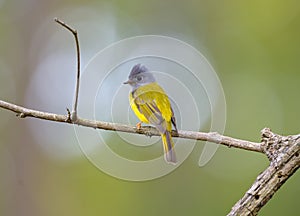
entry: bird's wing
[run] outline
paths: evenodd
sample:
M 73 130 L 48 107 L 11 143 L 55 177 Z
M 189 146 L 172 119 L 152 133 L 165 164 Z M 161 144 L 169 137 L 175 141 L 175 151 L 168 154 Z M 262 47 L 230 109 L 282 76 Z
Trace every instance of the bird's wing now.
M 151 86 L 142 86 L 135 92 L 134 101 L 140 113 L 144 115 L 148 120 L 148 122 L 156 126 L 161 133 L 164 133 L 166 129 L 171 131 L 171 127 L 168 125 L 171 125 L 172 111 L 168 97 L 159 85 L 155 84 L 155 85 L 151 84 Z
M 173 109 L 172 110 L 172 106 L 171 108 L 172 114 L 171 121 L 174 127 L 176 132 L 178 132 L 177 125 L 176 124 L 176 120 Z

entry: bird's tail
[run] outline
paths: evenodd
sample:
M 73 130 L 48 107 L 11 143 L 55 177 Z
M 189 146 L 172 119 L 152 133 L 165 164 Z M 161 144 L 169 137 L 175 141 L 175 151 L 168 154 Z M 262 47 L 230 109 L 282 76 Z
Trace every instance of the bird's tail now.
M 174 143 L 172 139 L 171 135 L 169 131 L 165 131 L 165 133 L 163 134 L 161 134 L 164 150 L 164 154 L 166 162 L 175 165 L 177 161 L 174 147 Z

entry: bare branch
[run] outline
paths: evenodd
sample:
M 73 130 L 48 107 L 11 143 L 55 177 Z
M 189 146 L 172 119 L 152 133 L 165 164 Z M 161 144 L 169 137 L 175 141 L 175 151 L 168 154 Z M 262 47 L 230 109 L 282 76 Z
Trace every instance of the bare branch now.
M 77 118 L 76 122 L 73 122 L 69 115 L 62 115 L 50 113 L 29 109 L 10 103 L 0 100 L 0 107 L 15 112 L 20 118 L 30 117 L 59 122 L 66 123 L 76 124 L 82 126 L 98 129 L 117 131 L 132 133 L 143 134 L 153 136 L 160 136 L 160 133 L 153 127 L 148 126 L 138 129 L 134 127 L 123 124 L 91 120 L 81 118 Z M 238 148 L 247 150 L 259 152 L 263 152 L 262 148 L 260 143 L 258 143 L 237 139 L 221 135 L 215 132 L 211 132 L 207 133 L 201 132 L 187 131 L 179 130 L 177 134 L 176 131 L 172 131 L 172 136 L 182 138 L 197 140 L 207 141 L 215 143 L 224 145 L 230 147 Z
M 262 145 L 265 152 L 268 155 L 271 162 L 269 167 L 257 177 L 254 183 L 241 199 L 234 205 L 231 211 L 228 215 L 230 216 L 239 215 L 257 215 L 259 210 L 269 201 L 276 192 L 286 181 L 290 177 L 296 172 L 300 165 L 300 135 L 288 136 L 286 137 L 275 134 L 270 131 L 270 129 L 263 129 L 262 134 L 263 141 Z
M 77 59 L 77 72 L 76 87 L 74 100 L 73 109 L 71 113 L 71 118 L 73 122 L 76 122 L 77 118 L 78 118 L 77 113 L 78 101 L 79 93 L 80 75 L 80 68 L 81 70 L 80 61 L 80 51 L 78 35 L 77 30 L 74 29 L 62 21 L 57 18 L 55 18 L 54 21 L 61 25 L 68 30 L 74 35 L 76 47 Z

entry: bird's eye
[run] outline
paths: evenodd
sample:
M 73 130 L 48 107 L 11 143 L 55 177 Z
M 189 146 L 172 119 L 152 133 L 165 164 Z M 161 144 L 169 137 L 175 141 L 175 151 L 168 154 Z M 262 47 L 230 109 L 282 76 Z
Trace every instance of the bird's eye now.
M 137 81 L 141 81 L 142 79 L 142 77 L 141 76 L 137 76 Z

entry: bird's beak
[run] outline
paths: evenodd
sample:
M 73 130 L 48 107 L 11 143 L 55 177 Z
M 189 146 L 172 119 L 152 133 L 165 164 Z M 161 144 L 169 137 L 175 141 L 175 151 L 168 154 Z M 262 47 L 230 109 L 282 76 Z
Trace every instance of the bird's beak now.
M 128 81 L 123 82 L 123 84 L 132 84 L 134 82 L 131 80 L 126 80 Z

